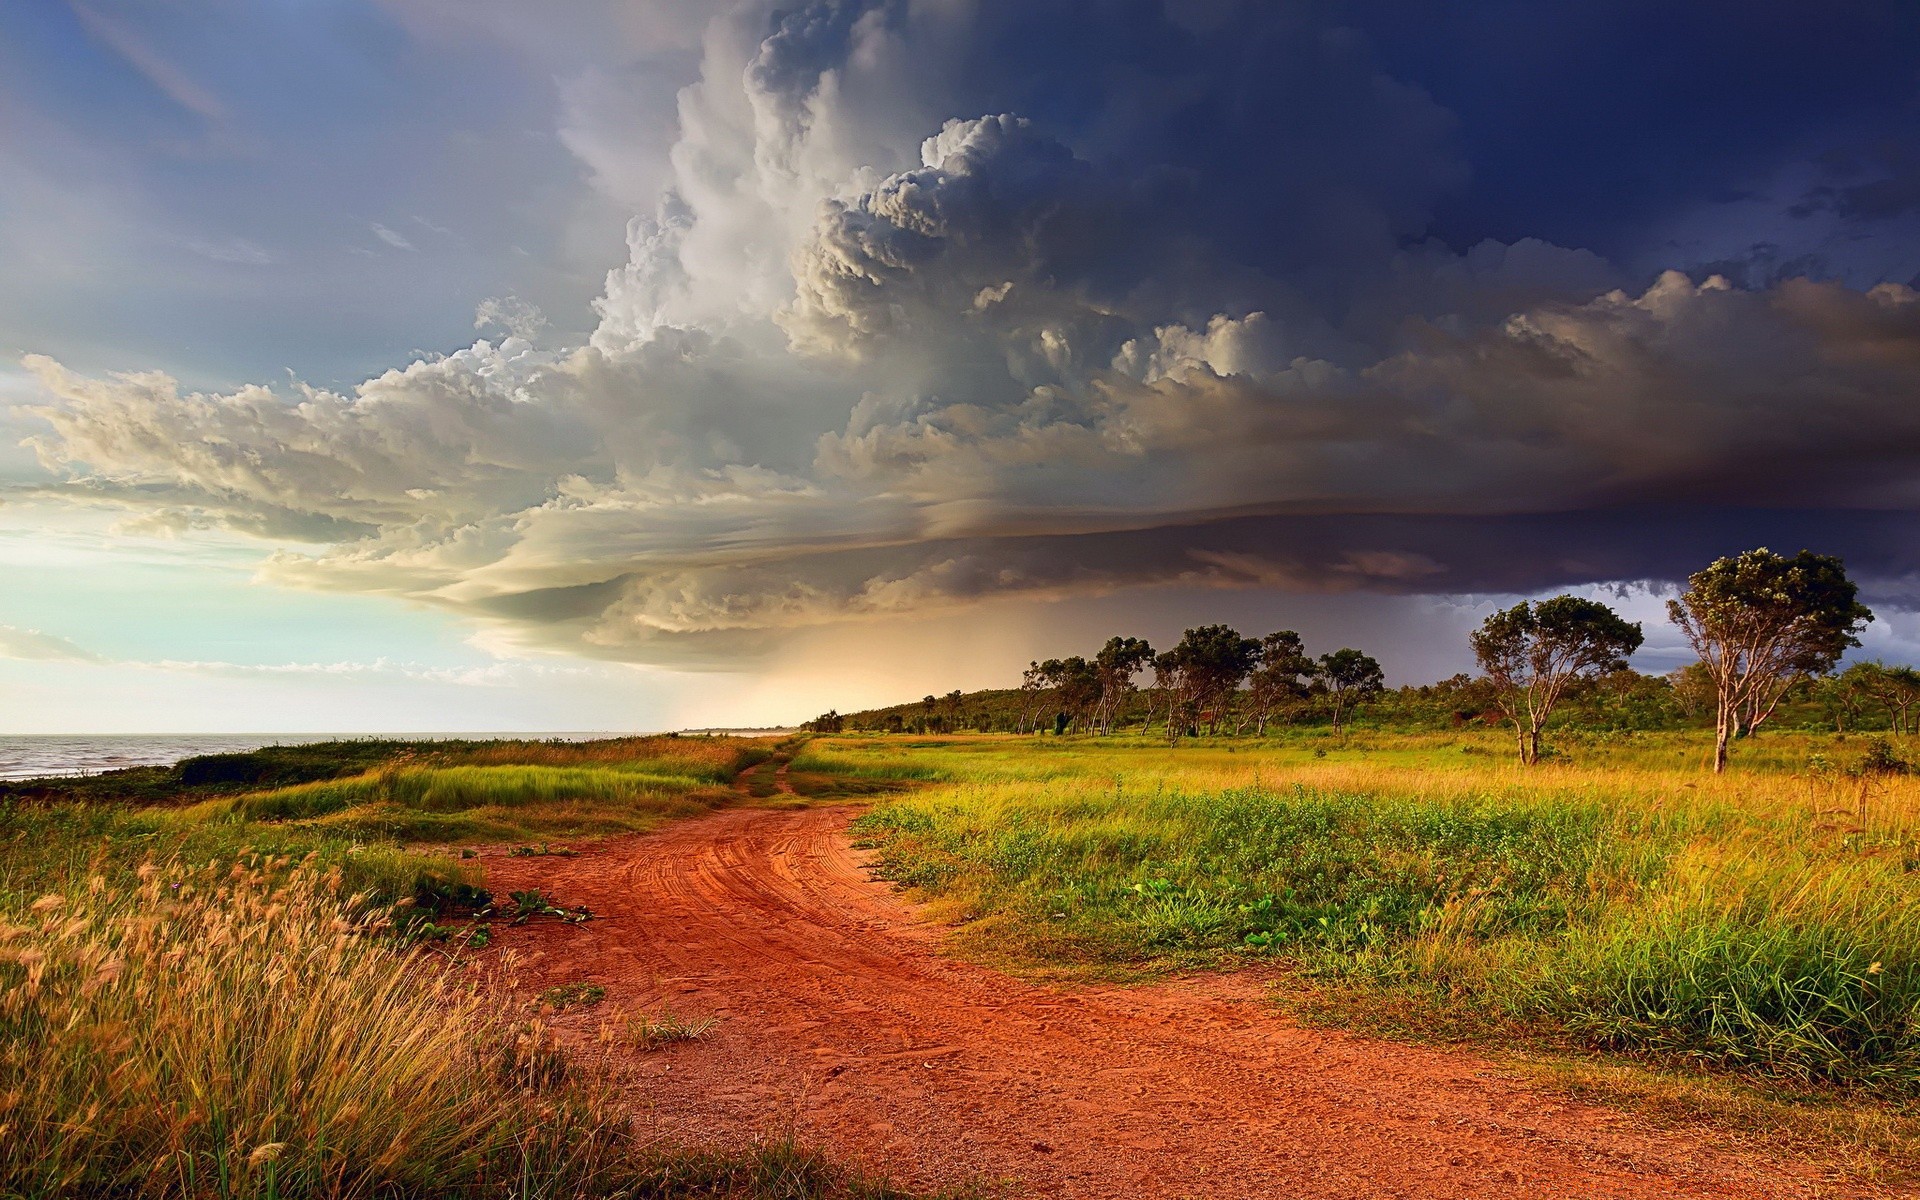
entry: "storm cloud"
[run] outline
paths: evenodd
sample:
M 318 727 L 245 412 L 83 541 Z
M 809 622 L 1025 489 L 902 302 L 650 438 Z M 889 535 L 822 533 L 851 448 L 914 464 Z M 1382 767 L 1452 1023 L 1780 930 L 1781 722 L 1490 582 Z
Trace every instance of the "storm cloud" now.
M 1917 567 L 1906 527 L 1920 494 L 1920 296 L 1903 282 L 1788 276 L 1745 286 L 1713 272 L 1644 271 L 1532 236 L 1453 247 L 1436 235 L 1437 214 L 1472 178 L 1457 117 L 1419 86 L 1392 76 L 1364 35 L 1311 6 L 815 3 L 781 11 L 750 3 L 715 19 L 704 36 L 700 80 L 680 91 L 662 195 L 626 232 L 630 259 L 608 274 L 593 335 L 581 346 L 542 346 L 539 313 L 490 300 L 480 315 L 517 332 L 397 368 L 345 391 L 300 385 L 197 393 L 156 372 L 84 377 L 42 356 L 25 360 L 47 394 L 35 451 L 62 481 L 39 489 L 183 530 L 221 525 L 288 542 L 262 568 L 270 581 L 407 598 L 467 614 L 499 644 L 676 665 L 737 663 L 800 629 L 1021 597 L 1056 600 L 1152 585 L 1450 595 L 1671 578 L 1758 539 L 1844 551 L 1886 596 L 1902 597 Z

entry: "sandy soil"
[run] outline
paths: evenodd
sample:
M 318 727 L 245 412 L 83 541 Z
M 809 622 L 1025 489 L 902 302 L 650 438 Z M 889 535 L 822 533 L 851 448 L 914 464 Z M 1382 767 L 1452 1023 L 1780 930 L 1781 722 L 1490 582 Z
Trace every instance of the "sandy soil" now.
M 1294 1027 L 1264 1001 L 1256 978 L 1203 975 L 1145 987 L 1037 986 L 938 953 L 940 931 L 868 872 L 844 833 L 853 808 L 737 808 L 585 849 L 577 858 L 486 858 L 495 891 L 536 886 L 597 916 L 579 927 L 549 921 L 501 931 L 529 989 L 584 980 L 607 988 L 603 1004 L 565 1014 L 557 1022 L 581 1040 L 625 1011 L 725 1017 L 707 1041 L 617 1055 L 637 1111 L 670 1141 L 726 1144 L 788 1133 L 912 1185 L 1010 1179 L 1019 1194 L 1083 1198 L 1268 1197 L 1280 1198 L 1775 1197 L 1812 1194 L 1812 1182 L 1697 1139 L 1637 1127 L 1628 1117 L 1536 1090 L 1473 1057 Z

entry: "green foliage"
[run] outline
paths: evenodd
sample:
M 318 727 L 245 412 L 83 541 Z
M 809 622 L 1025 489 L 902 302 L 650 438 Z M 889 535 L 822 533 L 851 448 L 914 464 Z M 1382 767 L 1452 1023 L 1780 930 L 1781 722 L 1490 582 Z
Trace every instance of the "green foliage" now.
M 559 905 L 539 889 L 514 890 L 509 894 L 512 901 L 511 922 L 515 926 L 524 925 L 535 916 L 548 916 L 573 924 L 579 924 L 591 919 L 592 913 L 585 908 L 566 908 Z
M 1640 625 L 1623 620 L 1604 603 L 1562 594 L 1544 601 L 1524 602 L 1490 615 L 1469 638 L 1476 658 L 1486 676 L 1487 689 L 1494 704 L 1520 735 L 1519 748 L 1522 762 L 1535 763 L 1541 756 L 1540 733 L 1567 690 L 1577 682 L 1626 672 L 1628 658 L 1644 641 Z
M 1742 658 L 1748 668 L 1769 666 L 1776 659 L 1780 670 L 1817 674 L 1831 670 L 1846 650 L 1861 645 L 1856 635 L 1873 614 L 1858 601 L 1858 588 L 1846 575 L 1840 559 L 1803 550 L 1790 560 L 1763 547 L 1718 560 L 1689 577 L 1687 591 L 1667 604 L 1671 620 L 1696 639 L 1713 647 L 1707 653 Z
M 684 738 L 668 735 L 588 741 L 440 740 L 418 742 L 366 739 L 265 747 L 255 751 L 188 758 L 170 767 L 138 767 L 87 776 L 0 782 L 0 803 L 122 803 L 134 806 L 187 804 L 218 796 L 272 791 L 361 775 L 382 767 L 483 765 L 608 766 L 645 770 L 647 762 L 667 774 L 692 777 L 707 785 L 724 785 L 740 770 L 771 752 L 755 742 L 724 738 Z

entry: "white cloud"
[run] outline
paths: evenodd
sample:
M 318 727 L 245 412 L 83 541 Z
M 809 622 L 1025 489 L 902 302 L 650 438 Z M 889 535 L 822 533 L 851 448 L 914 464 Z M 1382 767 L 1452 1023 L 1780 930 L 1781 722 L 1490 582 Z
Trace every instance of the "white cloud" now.
M 377 238 L 389 246 L 403 251 L 414 252 L 417 248 L 406 238 L 396 231 L 378 222 L 371 222 L 369 226 Z

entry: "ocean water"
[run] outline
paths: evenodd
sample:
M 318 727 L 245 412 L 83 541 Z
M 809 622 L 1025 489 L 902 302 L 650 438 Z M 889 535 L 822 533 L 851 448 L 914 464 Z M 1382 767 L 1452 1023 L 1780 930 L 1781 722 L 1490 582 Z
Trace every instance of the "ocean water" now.
M 0 735 L 0 780 L 88 774 L 134 766 L 171 764 L 181 759 L 204 754 L 245 751 L 271 745 L 286 745 L 366 737 L 406 740 L 460 739 L 526 739 L 579 741 L 624 735 L 610 732 L 553 732 L 521 733 L 494 733 L 296 734 Z

